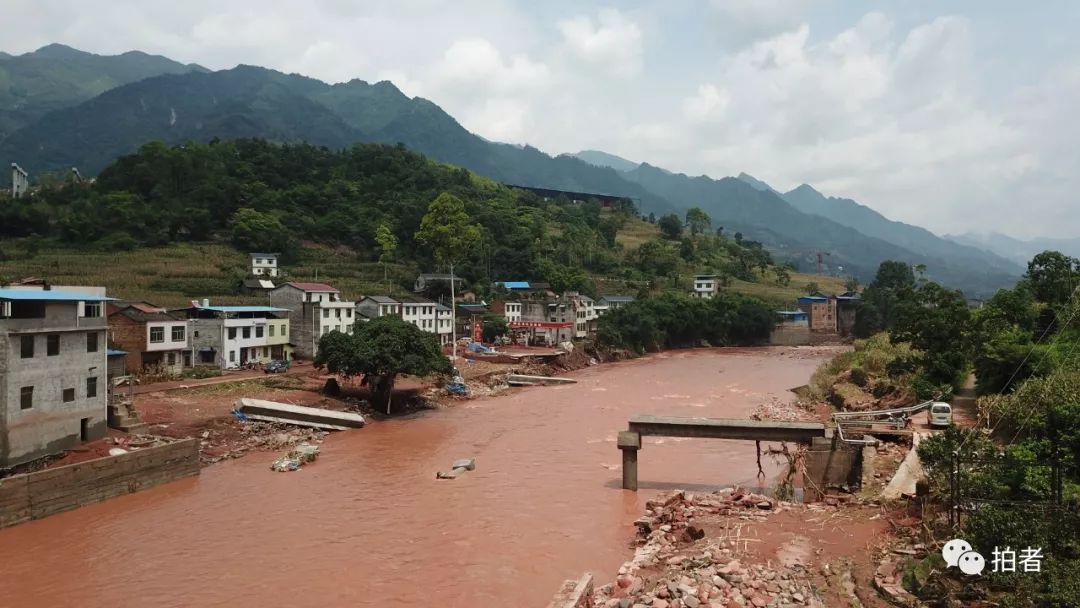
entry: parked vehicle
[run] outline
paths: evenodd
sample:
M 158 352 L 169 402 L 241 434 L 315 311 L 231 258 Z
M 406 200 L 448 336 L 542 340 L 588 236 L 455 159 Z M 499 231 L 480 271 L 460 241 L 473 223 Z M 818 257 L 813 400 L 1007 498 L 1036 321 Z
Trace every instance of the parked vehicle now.
M 289 361 L 279 360 L 272 360 L 263 367 L 264 373 L 268 374 L 279 373 L 284 373 L 289 369 L 290 365 Z
M 952 425 L 952 410 L 949 404 L 941 402 L 934 402 L 931 406 L 929 412 L 929 425 L 935 427 L 946 427 Z

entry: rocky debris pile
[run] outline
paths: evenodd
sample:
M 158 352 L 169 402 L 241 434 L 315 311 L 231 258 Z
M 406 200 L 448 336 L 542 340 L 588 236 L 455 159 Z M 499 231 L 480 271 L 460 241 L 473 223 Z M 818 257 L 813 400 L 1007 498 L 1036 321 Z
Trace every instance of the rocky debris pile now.
M 813 412 L 807 409 L 807 405 L 801 402 L 792 402 L 783 400 L 774 396 L 769 402 L 759 403 L 749 418 L 756 420 L 766 420 L 792 422 L 797 421 L 817 421 Z
M 307 463 L 313 462 L 318 458 L 320 447 L 306 443 L 302 443 L 294 449 L 284 456 L 277 458 L 271 465 L 271 470 L 278 472 L 285 472 L 298 470 Z
M 303 443 L 314 445 L 321 443 L 329 433 L 324 431 L 314 429 L 267 422 L 249 421 L 241 425 L 237 433 L 216 432 L 210 429 L 202 431 L 200 446 L 200 459 L 203 464 L 211 464 L 225 459 L 242 457 L 249 451 L 271 451 L 284 449 Z
M 746 563 L 738 557 L 746 541 L 740 542 L 741 523 L 766 520 L 770 514 L 795 507 L 740 489 L 730 489 L 710 494 L 693 494 L 677 491 L 648 502 L 645 515 L 635 522 L 639 533 L 639 546 L 633 559 L 622 566 L 614 582 L 598 588 L 594 594 L 594 605 L 612 608 L 720 608 L 825 606 L 815 595 L 809 570 L 802 564 L 783 565 L 774 563 L 767 565 Z M 722 532 L 708 535 L 695 521 L 723 520 Z

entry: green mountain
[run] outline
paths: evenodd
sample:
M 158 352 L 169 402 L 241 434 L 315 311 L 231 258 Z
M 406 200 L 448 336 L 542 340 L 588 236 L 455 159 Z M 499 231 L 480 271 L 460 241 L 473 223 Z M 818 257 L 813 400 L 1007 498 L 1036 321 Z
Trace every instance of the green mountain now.
M 590 164 L 601 167 L 608 167 L 621 172 L 631 171 L 641 164 L 633 162 L 619 156 L 601 151 L 593 150 L 585 150 L 569 155 Z
M 456 164 L 505 183 L 632 197 L 646 209 L 661 211 L 672 208 L 670 203 L 619 176 L 613 169 L 597 167 L 571 157 L 552 157 L 536 149 L 490 142 L 469 132 L 437 105 L 423 98 L 409 98 L 389 82 L 371 84 L 358 80 L 331 86 L 315 79 L 249 66 L 239 66 L 231 70 L 164 75 L 121 86 L 74 107 L 53 112 L 0 142 L 0 159 L 13 159 L 32 173 L 77 167 L 85 174 L 96 174 L 119 155 L 132 153 L 144 142 L 155 139 L 170 143 L 244 137 L 255 137 L 281 142 L 305 142 L 339 149 L 357 142 L 402 144 L 435 160 Z
M 16 56 L 0 52 L 0 140 L 13 131 L 29 124 L 51 111 L 76 105 L 118 86 L 163 74 L 205 71 L 201 66 L 181 64 L 164 57 L 134 51 L 114 56 L 103 56 L 84 52 L 59 44 L 51 44 L 35 51 Z
M 855 229 L 862 233 L 923 254 L 935 258 L 945 259 L 956 263 L 987 264 L 1006 273 L 1021 274 L 1024 270 L 1015 263 L 1000 256 L 940 237 L 923 228 L 887 219 L 878 212 L 851 199 L 832 197 L 826 197 L 807 184 L 803 184 L 781 196 L 800 211 L 828 218 L 838 223 Z
M 781 194 L 765 182 L 758 179 L 744 172 L 741 172 L 736 178 L 750 185 L 760 191 L 769 191 L 777 194 Z
M 135 152 L 147 141 L 158 140 L 173 144 L 253 137 L 280 143 L 306 143 L 338 150 L 359 143 L 399 143 L 434 160 L 460 166 L 503 183 L 563 190 L 625 196 L 635 200 L 643 212 L 682 214 L 688 208 L 701 205 L 729 234 L 738 231 L 767 245 L 781 257 L 816 264 L 816 251 L 829 250 L 828 265 L 869 280 L 881 260 L 894 259 L 926 264 L 936 279 L 981 294 L 1011 283 L 1019 271 L 1014 267 L 1002 269 L 1000 259 L 958 246 L 951 250 L 932 250 L 917 238 L 937 239 L 931 233 L 909 226 L 911 241 L 901 241 L 890 232 L 904 227 L 879 216 L 864 218 L 870 210 L 842 199 L 819 200 L 799 189 L 789 194 L 796 205 L 748 175 L 720 180 L 682 175 L 595 151 L 553 157 L 533 147 L 493 143 L 468 131 L 434 102 L 406 96 L 390 82 L 369 83 L 359 80 L 332 85 L 307 77 L 249 66 L 214 72 L 173 64 L 178 73 L 157 75 L 122 84 L 75 105 L 48 110 L 56 100 L 48 94 L 24 96 L 20 111 L 41 116 L 0 141 L 0 162 L 18 162 L 33 174 L 76 166 L 86 175 L 96 174 L 118 157 Z M 108 59 L 53 45 L 36 52 L 41 60 Z M 152 64 L 164 59 L 129 53 L 117 58 L 134 56 Z
M 1027 240 L 1018 239 L 998 233 L 980 234 L 970 232 L 958 235 L 946 235 L 945 238 L 1007 258 L 1020 265 L 1024 265 L 1036 255 L 1048 250 L 1055 250 L 1074 257 L 1080 257 L 1080 238 L 1064 238 L 1060 239 L 1046 238 L 1039 238 Z
M 712 217 L 714 227 L 723 227 L 726 233 L 742 232 L 745 238 L 761 241 L 781 258 L 796 261 L 807 271 L 816 265 L 817 251 L 829 252 L 825 260 L 830 269 L 869 279 L 883 260 L 900 260 L 914 265 L 925 264 L 928 268 L 928 276 L 973 295 L 986 295 L 1015 282 L 1017 273 L 998 269 L 983 261 L 974 263 L 929 255 L 924 252 L 908 249 L 883 239 L 868 235 L 826 217 L 802 212 L 772 190 L 760 190 L 744 180 L 730 177 L 716 180 L 703 176 L 694 177 L 671 173 L 644 163 L 640 167 L 623 175 L 672 201 L 686 201 L 702 208 Z

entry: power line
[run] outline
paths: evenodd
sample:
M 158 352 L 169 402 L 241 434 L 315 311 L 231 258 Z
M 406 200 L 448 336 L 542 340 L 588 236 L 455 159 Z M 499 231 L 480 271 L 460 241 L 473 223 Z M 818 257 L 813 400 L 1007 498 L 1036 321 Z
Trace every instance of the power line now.
M 1003 388 L 1009 387 L 1020 371 L 1039 345 L 1039 342 L 1045 339 L 1050 330 L 1054 328 L 1056 321 L 1056 317 L 1053 322 L 1049 323 L 1038 340 L 1036 340 L 1024 358 L 1016 368 L 1006 383 Z M 1067 329 L 1079 310 L 1074 301 L 1080 289 L 1080 284 L 1071 293 L 1069 301 L 1069 306 L 1073 311 L 1066 323 L 1062 326 L 1062 330 Z M 1001 415 L 990 429 L 990 435 L 993 435 L 997 427 L 1005 417 Z M 964 439 L 955 451 L 960 451 L 971 437 L 970 433 L 964 436 Z M 1051 344 L 1055 344 L 1061 338 L 1063 331 L 1055 336 Z M 1043 354 L 1039 364 L 1045 359 L 1050 350 L 1049 348 Z M 1028 419 L 1033 412 L 1029 411 Z

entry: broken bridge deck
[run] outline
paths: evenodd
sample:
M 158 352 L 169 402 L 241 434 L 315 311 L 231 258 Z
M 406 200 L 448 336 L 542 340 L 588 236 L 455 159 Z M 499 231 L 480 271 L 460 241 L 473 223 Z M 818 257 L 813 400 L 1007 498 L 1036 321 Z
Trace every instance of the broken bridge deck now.
M 826 438 L 826 426 L 822 423 L 800 422 L 764 421 L 741 419 L 724 419 L 718 418 L 640 415 L 630 418 L 627 431 L 619 432 L 617 445 L 622 452 L 623 477 L 622 488 L 632 490 L 638 490 L 637 453 L 641 448 L 641 436 L 655 436 L 808 443 L 815 438 Z

